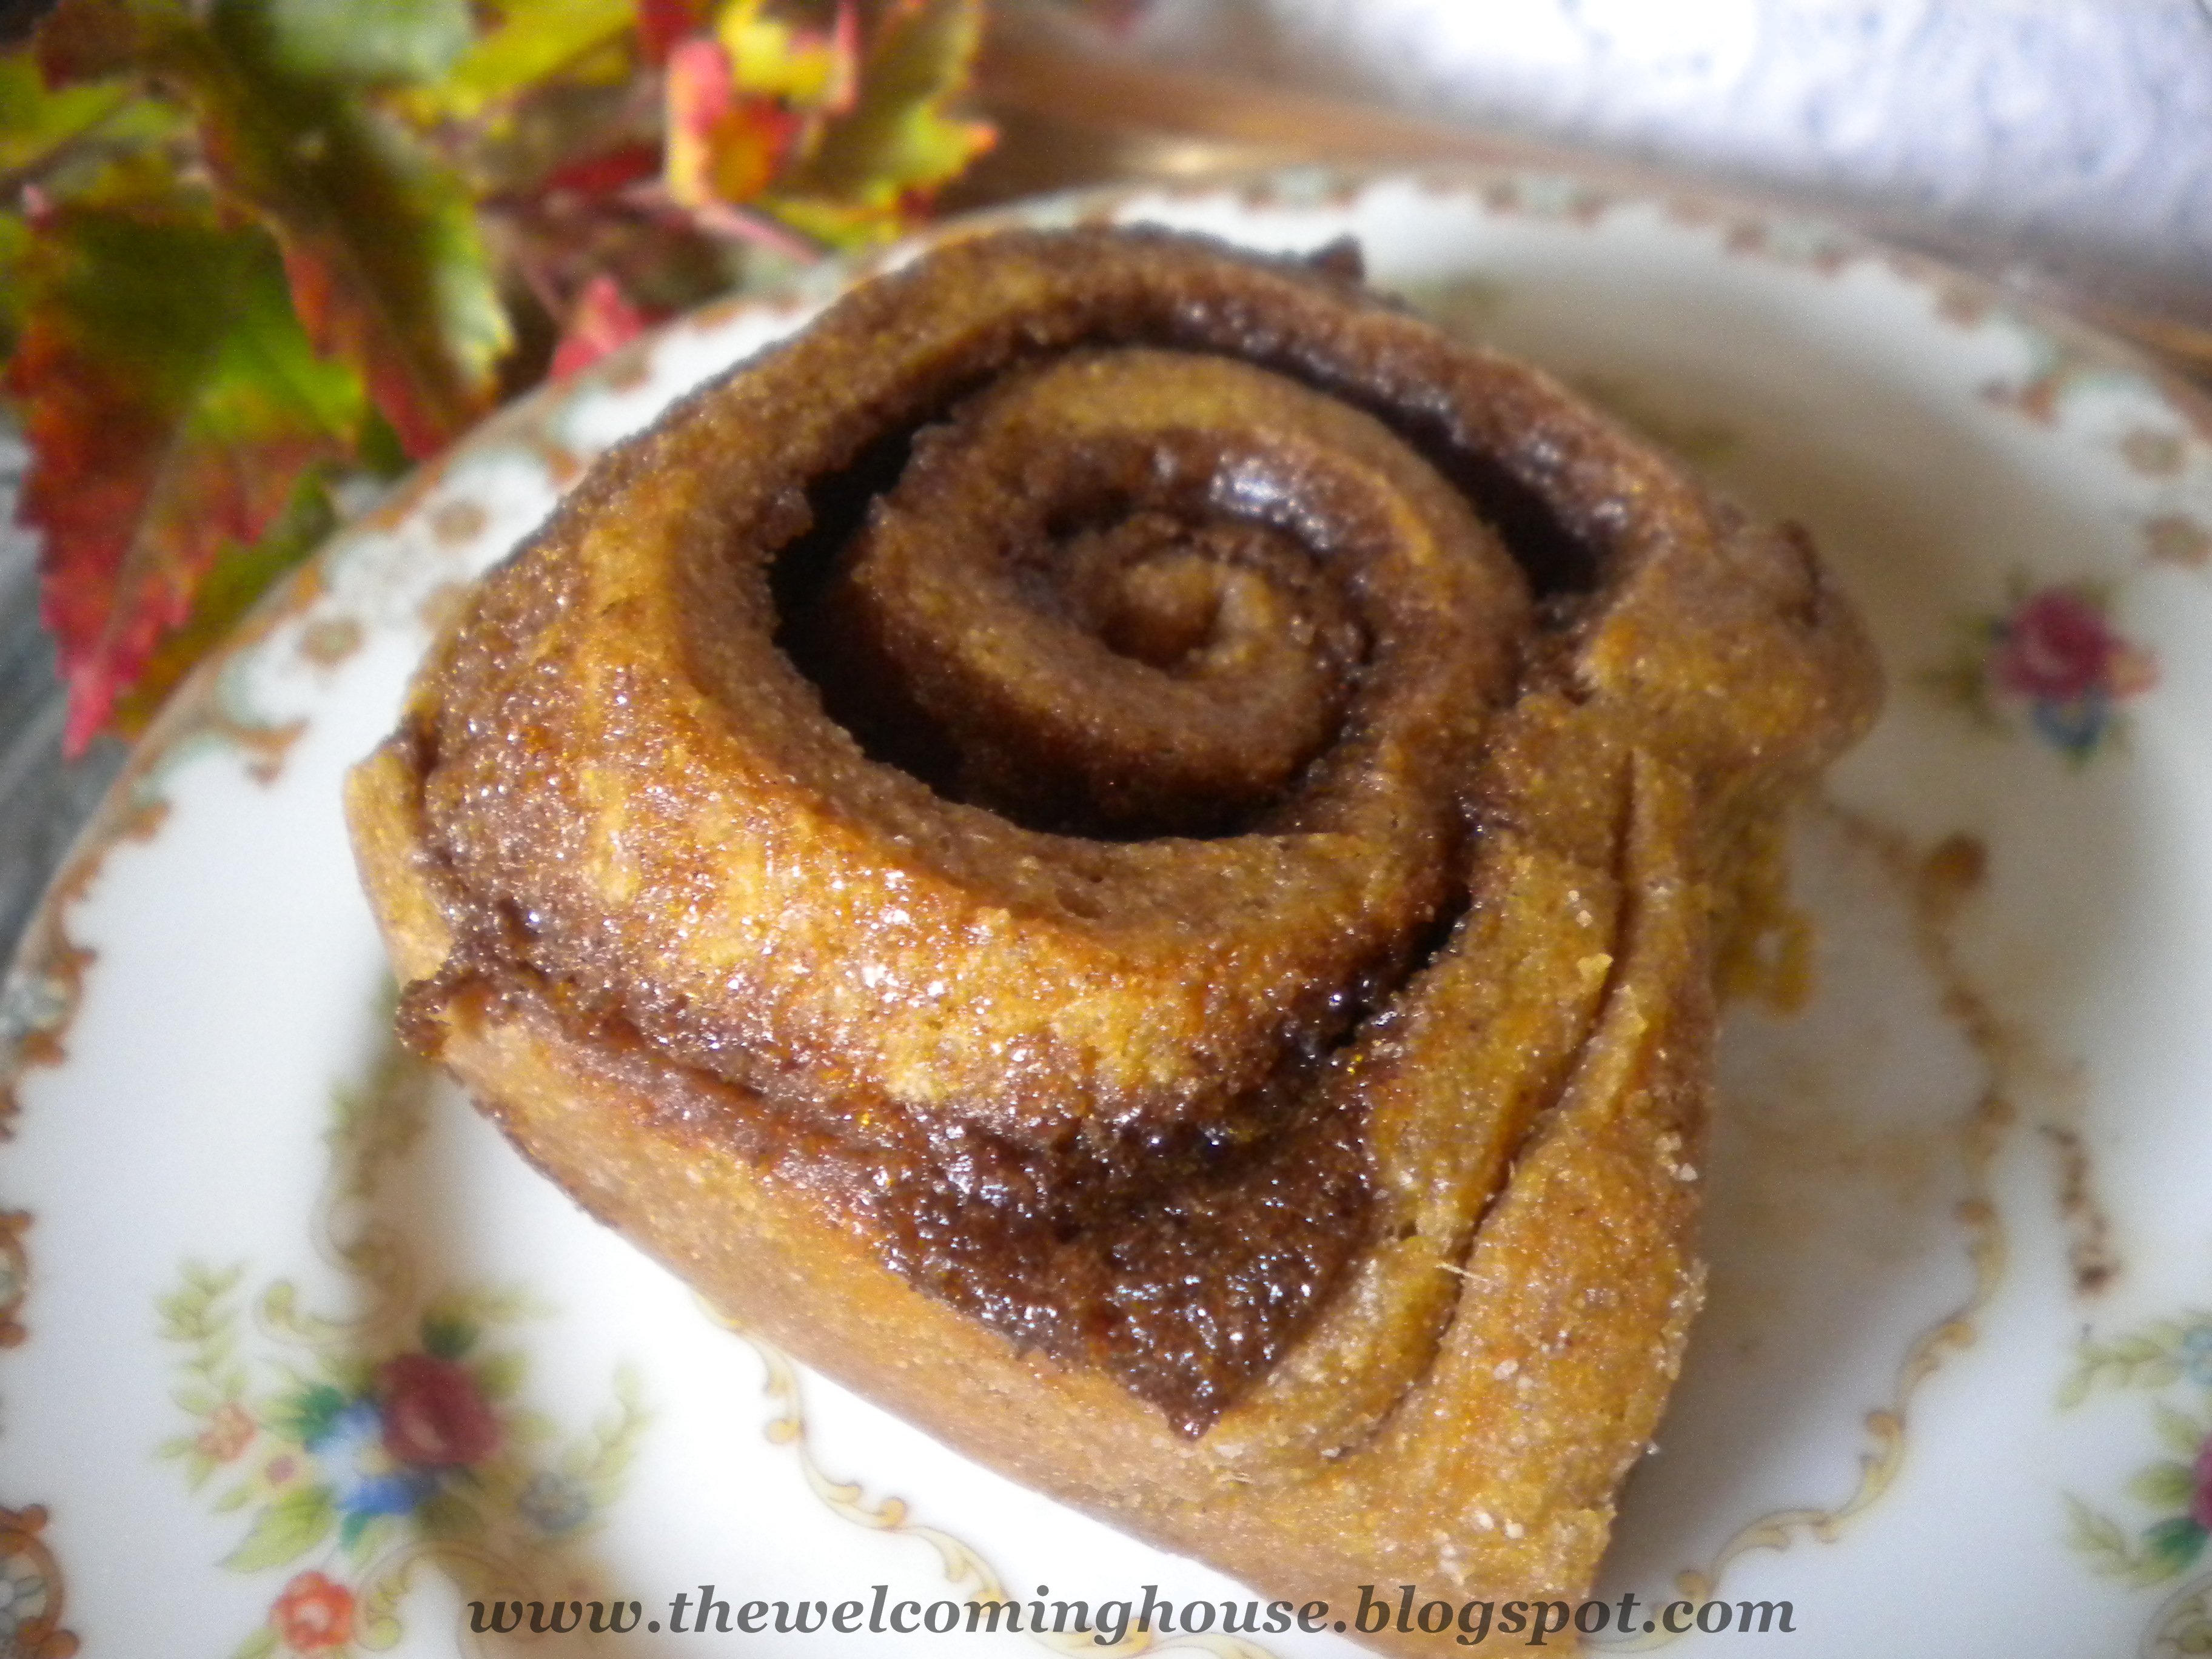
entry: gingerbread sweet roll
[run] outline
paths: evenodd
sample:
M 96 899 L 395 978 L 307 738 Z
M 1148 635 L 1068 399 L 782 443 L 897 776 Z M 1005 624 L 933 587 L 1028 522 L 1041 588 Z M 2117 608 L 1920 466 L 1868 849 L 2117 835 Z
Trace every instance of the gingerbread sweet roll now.
M 1692 1237 L 1717 949 L 1758 918 L 1778 813 L 1871 717 L 1878 682 L 1863 634 L 1796 530 L 1761 526 L 1539 372 L 1458 342 L 1360 287 L 1344 258 L 1267 259 L 1167 233 L 1082 230 L 957 240 L 851 293 L 802 333 L 695 392 L 611 456 L 479 590 L 420 672 L 397 732 L 353 776 L 349 805 L 363 871 L 404 981 L 403 1030 L 456 1073 L 531 1160 L 734 1315 L 1001 1469 L 1268 1587 L 1304 1597 L 1408 1575 L 1458 1589 L 1578 1595 L 1596 1566 L 1616 1484 L 1656 1422 L 1698 1293 Z

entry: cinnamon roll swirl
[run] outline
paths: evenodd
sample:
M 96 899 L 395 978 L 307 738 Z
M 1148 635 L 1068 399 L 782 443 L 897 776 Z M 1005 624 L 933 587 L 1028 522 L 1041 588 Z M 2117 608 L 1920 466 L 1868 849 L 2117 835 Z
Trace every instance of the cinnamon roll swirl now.
M 1602 1547 L 1613 1489 L 1652 1431 L 1699 1293 L 1692 1243 L 1717 954 L 1758 922 L 1778 812 L 1871 718 L 1879 680 L 1863 635 L 1797 529 L 1759 525 L 1539 372 L 1458 342 L 1359 287 L 1354 256 L 1263 259 L 1188 235 L 1087 229 L 960 240 L 853 292 L 801 334 L 696 392 L 610 457 L 478 591 L 421 670 L 397 732 L 353 775 L 348 804 L 363 872 L 403 978 L 404 1034 L 453 1069 L 531 1160 L 738 1318 L 1017 1478 L 1300 1601 L 1411 1580 L 1447 1594 L 1581 1595 Z

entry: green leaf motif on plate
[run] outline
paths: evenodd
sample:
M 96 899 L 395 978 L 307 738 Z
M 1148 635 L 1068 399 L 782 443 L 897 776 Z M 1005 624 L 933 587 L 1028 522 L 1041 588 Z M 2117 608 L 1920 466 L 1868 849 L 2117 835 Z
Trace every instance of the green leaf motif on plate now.
M 2159 1446 L 2170 1455 L 2141 1468 L 2124 1483 L 2126 1495 L 2158 1515 L 2130 1537 L 2128 1528 L 2070 1492 L 2063 1496 L 2069 1519 L 2065 1541 L 2098 1572 L 2142 1587 L 2164 1583 L 2179 1576 L 2202 1559 L 2212 1526 L 2212 1425 L 2164 1397 L 2153 1401 L 2149 1425 Z M 2075 1368 L 2057 1392 L 2061 1408 L 2076 1408 L 2100 1389 L 2161 1393 L 2184 1385 L 2195 1387 L 2203 1405 L 2212 1407 L 2212 1315 L 2198 1314 L 2155 1322 L 2140 1330 L 2103 1340 L 2084 1337 L 2076 1346 Z
M 330 1533 L 338 1516 L 328 1487 L 320 1485 L 296 1488 L 263 1510 L 245 1540 L 222 1564 L 235 1571 L 248 1572 L 289 1563 L 323 1540 Z

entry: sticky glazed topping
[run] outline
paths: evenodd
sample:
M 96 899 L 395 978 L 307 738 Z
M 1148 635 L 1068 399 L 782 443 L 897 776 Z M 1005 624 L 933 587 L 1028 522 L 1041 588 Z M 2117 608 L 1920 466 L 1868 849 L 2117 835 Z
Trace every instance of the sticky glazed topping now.
M 1808 562 L 1729 552 L 1749 532 L 1655 454 L 1535 373 L 1453 340 L 1361 289 L 1342 259 L 1267 260 L 1169 234 L 1079 230 L 959 241 L 845 298 L 799 337 L 702 389 L 612 456 L 479 592 L 422 675 L 397 742 L 420 785 L 421 843 L 457 945 L 406 1002 L 422 1047 L 470 996 L 487 1018 L 543 1018 L 586 1040 L 669 1115 L 817 1194 L 909 1282 L 1066 1364 L 1101 1368 L 1197 1435 L 1268 1376 L 1326 1309 L 1368 1244 L 1411 1227 L 1373 1139 L 1378 1084 L 1414 1031 L 1479 1025 L 1484 993 L 1454 967 L 1474 913 L 1505 897 L 1483 861 L 1528 823 L 1533 770 L 1498 740 L 1521 707 L 1637 699 L 1619 731 L 1714 775 L 1808 769 L 1854 715 L 1824 708 L 1838 678 L 1802 646 L 1832 620 Z M 1650 643 L 1636 596 L 1687 580 L 1751 589 L 1765 646 L 1727 605 L 1699 603 L 1686 644 Z M 1619 766 L 1574 797 L 1586 823 L 1553 838 L 1602 876 L 1619 815 Z M 1541 1101 L 1530 1097 L 1461 1205 L 1475 1215 Z M 1763 713 L 1720 714 L 1697 677 L 1765 682 Z

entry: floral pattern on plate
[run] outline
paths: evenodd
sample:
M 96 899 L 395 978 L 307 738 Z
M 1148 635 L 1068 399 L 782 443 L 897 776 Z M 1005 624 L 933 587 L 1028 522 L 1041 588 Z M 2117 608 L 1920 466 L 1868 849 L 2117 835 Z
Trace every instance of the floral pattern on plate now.
M 1959 647 L 1952 660 L 1929 676 L 1935 687 L 1986 724 L 2002 726 L 2001 707 L 2023 709 L 2030 729 L 2074 763 L 2084 763 L 2124 734 L 2124 705 L 2156 687 L 2160 676 L 2156 656 L 2120 633 L 2111 620 L 2115 593 L 2108 585 L 2082 580 L 2033 586 L 2019 578 L 2003 611 L 1970 617 L 1958 624 Z
M 266 1623 L 235 1649 L 235 1659 L 283 1653 L 334 1656 L 390 1647 L 401 1633 L 401 1606 L 417 1565 L 435 1562 L 476 1598 L 495 1597 L 493 1629 L 512 1629 L 531 1593 L 543 1629 L 549 1592 L 557 1631 L 581 1624 L 587 1575 L 562 1553 L 613 1504 L 647 1417 L 634 1376 L 617 1375 L 614 1405 L 589 1431 L 568 1437 L 524 1402 L 529 1362 L 514 1336 L 538 1307 L 526 1291 L 471 1285 L 418 1296 L 422 1276 L 404 1240 L 369 1211 L 383 1176 L 421 1138 L 429 1082 L 428 1070 L 390 1041 L 365 1087 L 338 1090 L 328 1136 L 332 1167 L 315 1231 L 331 1262 L 369 1296 L 368 1313 L 343 1320 L 310 1313 L 293 1281 L 278 1279 L 251 1299 L 257 1318 L 248 1326 L 243 1267 L 187 1266 L 158 1308 L 162 1338 L 176 1350 L 174 1399 L 191 1426 L 158 1448 L 218 1514 L 245 1513 L 248 1528 L 221 1565 L 237 1573 L 294 1569 L 272 1599 Z

